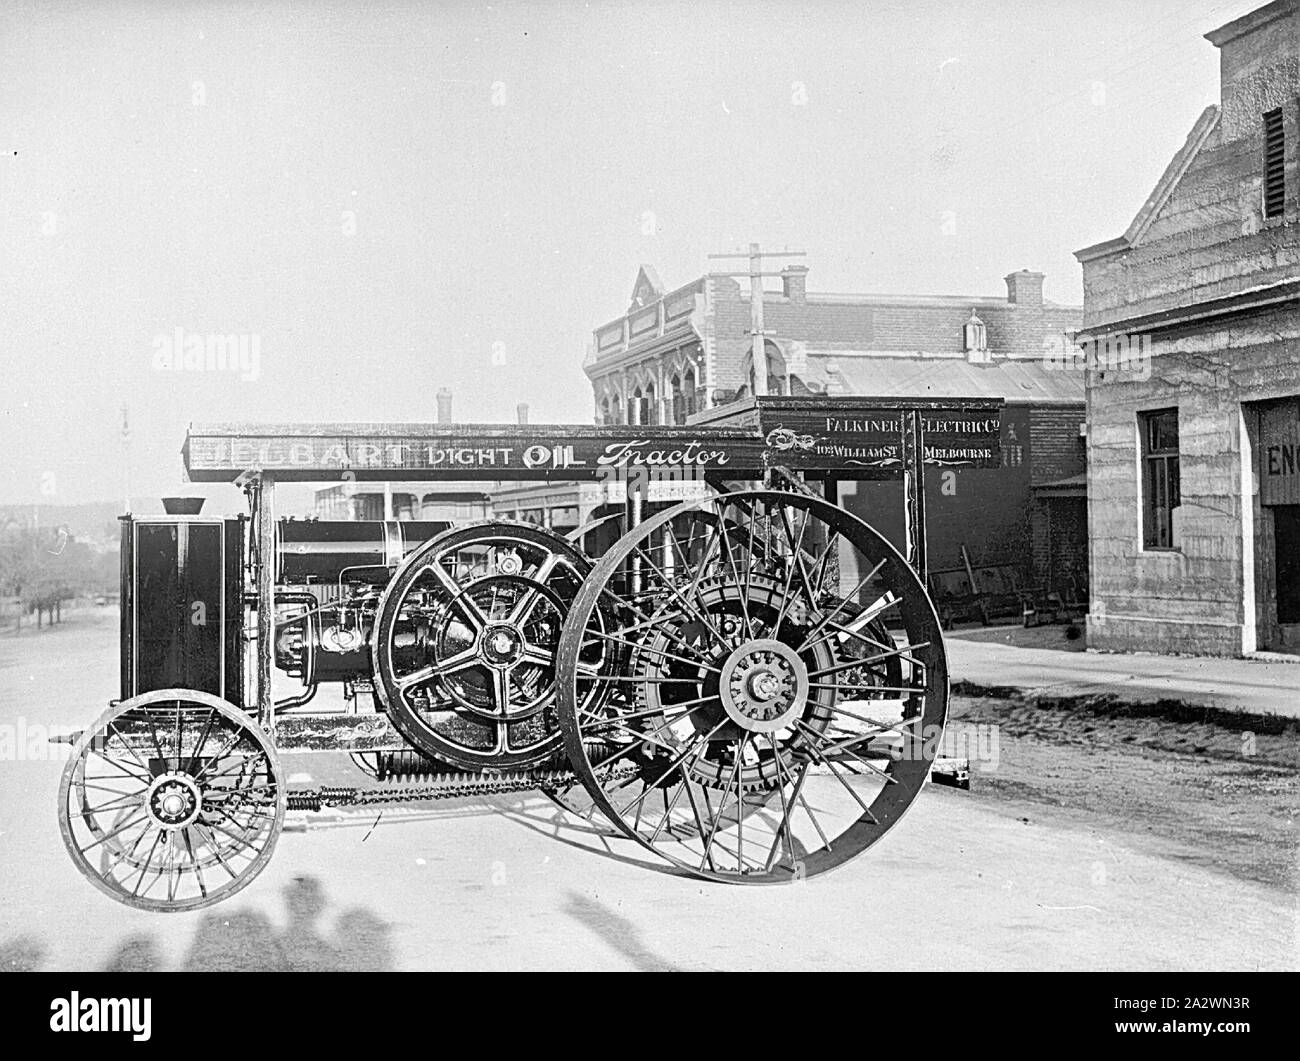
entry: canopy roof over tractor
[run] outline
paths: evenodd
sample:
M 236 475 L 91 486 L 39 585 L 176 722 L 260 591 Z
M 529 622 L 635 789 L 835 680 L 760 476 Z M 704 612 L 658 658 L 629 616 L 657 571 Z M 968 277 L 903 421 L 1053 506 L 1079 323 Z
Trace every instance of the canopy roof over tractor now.
M 1000 466 L 1001 399 L 914 399 L 814 398 L 751 398 L 706 412 L 701 423 L 685 426 L 622 426 L 388 423 L 192 424 L 182 450 L 187 474 L 193 482 L 231 482 L 251 472 L 286 481 L 335 481 L 600 479 L 620 471 L 642 467 L 654 471 L 692 470 L 731 479 L 757 478 L 769 467 L 782 466 L 814 478 L 891 479 L 905 471 L 906 434 L 919 427 L 928 465 L 987 468 Z

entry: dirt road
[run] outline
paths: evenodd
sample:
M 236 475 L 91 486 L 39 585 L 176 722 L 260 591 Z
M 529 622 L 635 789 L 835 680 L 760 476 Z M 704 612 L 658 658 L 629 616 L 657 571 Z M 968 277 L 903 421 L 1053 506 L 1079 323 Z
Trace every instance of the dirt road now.
M 765 969 L 769 968 L 1146 969 L 1276 969 L 1297 967 L 1296 848 L 1297 773 L 1293 737 L 1210 733 L 1155 720 L 1073 716 L 998 701 L 957 701 L 954 732 L 996 747 L 996 762 L 976 763 L 970 793 L 931 786 L 901 825 L 871 853 L 828 876 L 781 888 L 730 888 L 678 877 L 646 862 L 641 848 L 596 836 L 539 796 L 454 801 L 384 813 L 293 817 L 268 870 L 230 904 L 194 914 L 151 916 L 105 899 L 77 874 L 62 847 L 55 815 L 59 762 L 21 756 L 0 763 L 0 965 L 11 968 Z M 85 725 L 116 691 L 116 615 L 86 613 L 45 634 L 0 639 L 0 724 L 11 736 L 54 724 Z M 333 772 L 339 765 L 295 756 L 293 772 Z

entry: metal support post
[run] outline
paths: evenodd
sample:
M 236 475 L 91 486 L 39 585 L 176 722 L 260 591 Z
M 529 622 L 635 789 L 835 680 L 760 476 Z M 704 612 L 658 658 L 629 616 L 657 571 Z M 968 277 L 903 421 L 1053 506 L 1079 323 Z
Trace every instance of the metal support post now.
M 921 410 L 911 410 L 903 414 L 902 446 L 903 450 L 907 560 L 924 584 L 928 575 L 925 493 L 924 489 L 925 449 L 924 433 Z
M 263 476 L 253 485 L 256 517 L 253 532 L 255 536 L 257 563 L 254 575 L 257 600 L 257 638 L 256 695 L 259 721 L 265 731 L 274 739 L 274 704 L 272 684 L 275 626 L 275 516 L 274 509 L 275 491 L 273 478 Z

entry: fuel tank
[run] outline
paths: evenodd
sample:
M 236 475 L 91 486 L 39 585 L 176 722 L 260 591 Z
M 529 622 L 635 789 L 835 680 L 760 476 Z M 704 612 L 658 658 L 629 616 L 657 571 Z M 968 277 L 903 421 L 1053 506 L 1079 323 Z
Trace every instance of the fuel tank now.
M 283 519 L 278 522 L 276 540 L 276 582 L 282 584 L 359 583 L 385 585 L 400 562 L 420 544 L 452 526 L 446 521 L 335 521 Z

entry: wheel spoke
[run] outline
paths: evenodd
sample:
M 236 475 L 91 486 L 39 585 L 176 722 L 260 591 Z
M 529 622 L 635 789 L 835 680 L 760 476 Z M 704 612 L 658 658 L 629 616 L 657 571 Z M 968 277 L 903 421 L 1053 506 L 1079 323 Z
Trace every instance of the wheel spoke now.
M 121 790 L 108 787 L 83 780 L 74 780 L 70 783 L 77 787 L 85 789 L 94 789 L 119 796 L 123 796 L 132 794 Z M 97 776 L 97 780 L 119 780 L 114 778 L 101 778 Z
M 870 810 L 859 794 L 842 776 L 835 768 L 834 763 L 823 754 L 818 746 L 814 742 L 820 735 L 800 721 L 795 721 L 797 725 L 813 737 L 807 746 L 809 751 L 848 792 L 866 814 L 871 817 L 872 821 L 879 824 Z
M 200 738 L 191 757 L 188 772 L 193 774 L 211 731 L 218 714 L 210 709 L 208 719 L 201 734 Z
M 510 695 L 509 672 L 503 668 L 492 668 L 493 692 L 497 710 L 502 717 L 510 715 Z
M 726 724 L 725 719 L 705 734 L 696 738 L 670 763 L 669 767 L 660 774 L 647 790 L 655 787 L 667 777 L 682 766 L 686 759 L 701 752 L 711 738 Z M 625 817 L 627 812 L 644 798 L 645 792 L 640 797 L 618 811 L 619 817 Z M 615 786 L 615 790 L 621 786 Z
M 187 851 L 195 873 L 196 879 L 201 895 L 205 898 L 208 896 L 208 891 L 202 874 L 202 870 L 195 855 L 189 831 L 188 825 L 182 830 Z
M 226 860 L 222 852 L 220 843 L 212 835 L 210 830 L 215 827 L 210 824 L 202 825 L 196 821 L 193 826 L 200 835 L 204 836 L 204 831 L 208 829 L 206 841 L 210 848 L 213 855 L 231 877 L 233 881 L 238 879 L 238 875 Z
M 537 584 L 525 591 L 505 621 L 513 626 L 520 627 L 524 625 L 533 608 L 543 595 L 540 587 L 545 585 L 549 580 L 561 558 L 558 554 L 550 553 L 545 557 L 531 577 L 531 581 Z
M 238 731 L 231 735 L 216 756 L 212 757 L 209 761 L 193 778 L 196 783 L 202 780 L 214 766 L 226 758 L 229 753 L 243 738 L 244 734 Z
M 158 756 L 160 760 L 167 758 L 164 753 L 161 743 L 154 717 L 154 712 L 148 711 L 144 713 L 148 722 Z M 179 747 L 176 754 L 179 756 Z
M 823 872 L 874 845 L 924 787 L 922 772 L 889 767 L 897 742 L 945 721 L 947 674 L 940 633 L 924 588 L 891 544 L 852 514 L 811 494 L 757 488 L 682 503 L 645 519 L 603 554 L 577 596 L 557 654 L 557 706 L 565 723 L 566 752 L 593 799 L 626 833 L 682 869 L 713 879 L 752 884 Z M 847 572 L 857 587 L 843 596 Z
M 120 771 L 124 776 L 121 780 L 129 779 L 141 782 L 148 786 L 152 779 L 149 775 L 143 774 L 129 768 L 125 764 L 110 755 L 102 749 L 96 753 L 98 758 L 106 765 Z M 106 781 L 111 778 L 101 778 Z
M 669 820 L 672 812 L 680 799 L 684 785 L 678 784 L 672 800 L 668 802 L 667 789 L 662 790 L 665 803 L 665 810 L 659 824 L 647 840 L 652 845 L 667 825 L 671 835 L 671 827 Z M 638 807 L 638 817 L 642 808 Z
M 187 910 L 206 906 L 240 889 L 260 871 L 270 855 L 283 823 L 284 799 L 275 751 L 256 723 L 242 711 L 203 692 L 181 696 L 146 693 L 110 708 L 91 728 L 76 757 L 67 764 L 60 785 L 60 827 L 75 866 L 101 890 L 118 901 L 142 909 Z M 167 785 L 188 790 L 185 800 L 199 799 L 198 813 L 218 817 L 235 824 L 242 837 L 214 820 L 209 824 L 197 819 L 180 825 L 173 792 L 163 792 L 157 805 L 148 798 L 155 774 L 141 775 L 103 751 L 110 741 L 120 742 L 146 769 L 132 742 L 138 739 L 160 777 L 172 776 Z M 209 887 L 202 866 L 219 862 L 231 877 L 219 887 Z M 86 773 L 93 758 L 102 763 L 109 783 Z M 243 741 L 257 752 L 229 755 Z M 210 743 L 223 744 L 215 758 L 206 757 Z M 87 796 L 94 791 L 106 796 L 92 807 Z M 219 725 L 227 730 L 219 743 L 212 739 Z M 185 882 L 193 876 L 198 890 Z
M 644 629 L 655 630 L 672 642 L 687 651 L 697 651 L 694 647 L 667 628 L 670 623 L 687 617 L 682 613 L 670 613 L 662 612 L 650 616 L 625 597 L 615 592 L 606 585 L 602 587 L 601 593 L 615 602 L 616 606 L 626 608 L 642 618 L 645 622 L 621 629 L 619 633 L 633 633 Z M 588 628 L 587 633 L 593 632 Z
M 180 767 L 181 749 L 182 745 L 181 741 L 182 733 L 181 703 L 179 698 L 176 703 L 175 722 L 175 732 L 174 736 L 175 742 L 176 768 L 178 771 Z
M 635 550 L 661 579 L 663 589 L 679 600 L 692 616 L 697 619 L 707 630 L 713 634 L 718 643 L 725 649 L 730 647 L 730 642 L 702 612 L 691 603 L 662 571 L 646 551 L 638 545 Z
M 723 788 L 717 815 L 712 820 L 708 838 L 704 847 L 704 854 L 700 864 L 701 869 L 710 859 L 710 852 L 720 824 L 732 783 L 736 779 L 741 765 L 738 757 L 733 765 L 732 776 Z
M 744 815 L 743 794 L 741 782 L 741 774 L 744 764 L 744 749 L 749 736 L 746 735 L 737 740 L 735 755 L 738 768 L 735 772 L 737 811 L 737 868 L 738 872 L 744 873 L 744 840 L 743 829 Z
M 704 657 L 691 659 L 668 652 L 643 643 L 629 641 L 599 631 L 588 631 L 595 637 L 611 641 L 634 648 L 643 653 L 651 653 L 665 660 L 671 660 L 714 673 L 721 673 L 721 669 L 708 663 Z M 595 642 L 589 640 L 584 642 L 584 647 L 591 647 Z
M 691 705 L 701 705 L 720 702 L 716 696 L 707 696 L 692 700 L 620 714 L 614 717 L 597 718 L 587 724 L 587 728 L 592 731 L 599 731 L 611 726 L 619 726 L 631 730 L 627 723 L 641 718 L 665 716 L 671 724 L 694 713 L 694 711 L 675 711 L 674 709 L 681 708 Z
M 789 777 L 779 748 L 773 736 L 768 733 L 767 738 L 773 750 L 778 778 L 777 789 L 780 795 L 782 810 L 782 819 L 777 831 L 765 865 L 765 872 L 771 872 L 779 848 L 782 830 L 784 830 L 792 871 L 797 871 L 797 866 L 794 856 L 794 841 L 790 826 L 790 816 L 795 803 L 801 796 L 802 785 L 809 769 L 805 764 L 787 802 L 784 789 L 785 779 Z
M 176 893 L 176 886 L 180 878 L 180 871 L 175 862 L 174 839 L 175 831 L 169 831 L 167 851 L 168 859 L 168 881 L 167 902 L 174 901 Z
M 695 821 L 699 836 L 703 838 L 706 832 L 691 786 L 690 778 L 686 777 L 683 782 Z M 710 853 L 706 852 L 706 861 L 711 869 L 716 869 Z
M 232 774 L 243 770 L 246 763 L 251 762 L 261 762 L 264 758 L 264 754 L 259 750 L 236 757 L 234 762 L 216 773 L 210 774 L 207 778 L 208 782 L 224 777 L 228 777 Z M 227 759 L 232 758 L 227 755 Z
M 526 662 L 549 669 L 554 668 L 555 658 L 554 652 L 529 645 L 523 649 L 516 663 Z
M 144 772 L 143 777 L 150 777 L 150 769 L 148 765 L 139 755 L 114 724 L 110 724 L 109 729 L 110 734 L 106 743 L 111 742 L 113 736 L 117 737 L 119 741 L 132 758 L 143 768 Z
M 139 889 L 142 882 L 151 865 L 154 853 L 156 852 L 158 844 L 161 841 L 164 830 L 158 829 L 155 835 L 154 840 L 149 852 L 140 868 L 140 874 L 136 881 L 131 893 L 134 896 L 139 894 Z
M 718 523 L 719 533 L 731 573 L 732 583 L 737 589 L 737 596 L 740 604 L 747 637 L 753 639 L 755 629 L 750 611 L 748 590 L 740 592 L 740 578 L 730 540 L 727 534 L 725 518 L 720 517 Z M 751 566 L 747 562 L 746 569 Z
M 143 804 L 145 798 L 143 794 L 125 794 L 119 799 L 91 807 L 86 807 L 84 813 L 95 815 L 112 810 L 121 810 L 131 806 L 139 806 Z
M 659 726 L 648 732 L 628 726 L 619 718 L 606 719 L 603 726 L 598 727 L 602 732 L 609 727 L 616 727 L 620 729 L 633 739 L 639 741 L 649 741 L 674 753 L 679 751 L 681 745 L 672 745 L 656 739 L 668 728 L 706 706 L 704 703 L 688 711 L 678 713 L 667 719 Z M 588 729 L 598 729 L 595 726 Z
M 438 664 L 428 664 L 408 674 L 395 679 L 395 684 L 399 690 L 404 691 L 414 686 L 428 681 L 436 676 L 440 670 Z M 477 661 L 477 653 L 474 657 Z
M 809 520 L 807 514 L 801 524 L 798 542 L 794 541 L 793 535 L 789 526 L 789 519 L 785 507 L 780 510 L 782 528 L 791 549 L 786 581 L 777 618 L 770 633 L 771 639 L 777 639 L 789 605 L 792 585 L 796 571 L 803 539 Z
M 851 593 L 841 598 L 832 611 L 822 618 L 809 632 L 796 650 L 802 653 L 809 648 L 813 640 L 824 628 L 825 624 L 833 620 L 851 600 L 856 599 L 863 589 L 871 582 L 884 566 L 886 561 L 882 559 L 860 580 Z
M 443 568 L 438 558 L 435 558 L 422 569 L 432 574 L 434 578 L 451 597 L 453 606 L 457 607 L 474 628 L 480 631 L 486 627 L 489 621 L 478 605 L 456 580 Z
M 145 811 L 141 810 L 137 814 L 91 843 L 81 848 L 83 854 L 97 846 L 119 835 L 127 829 L 139 823 L 145 815 Z

